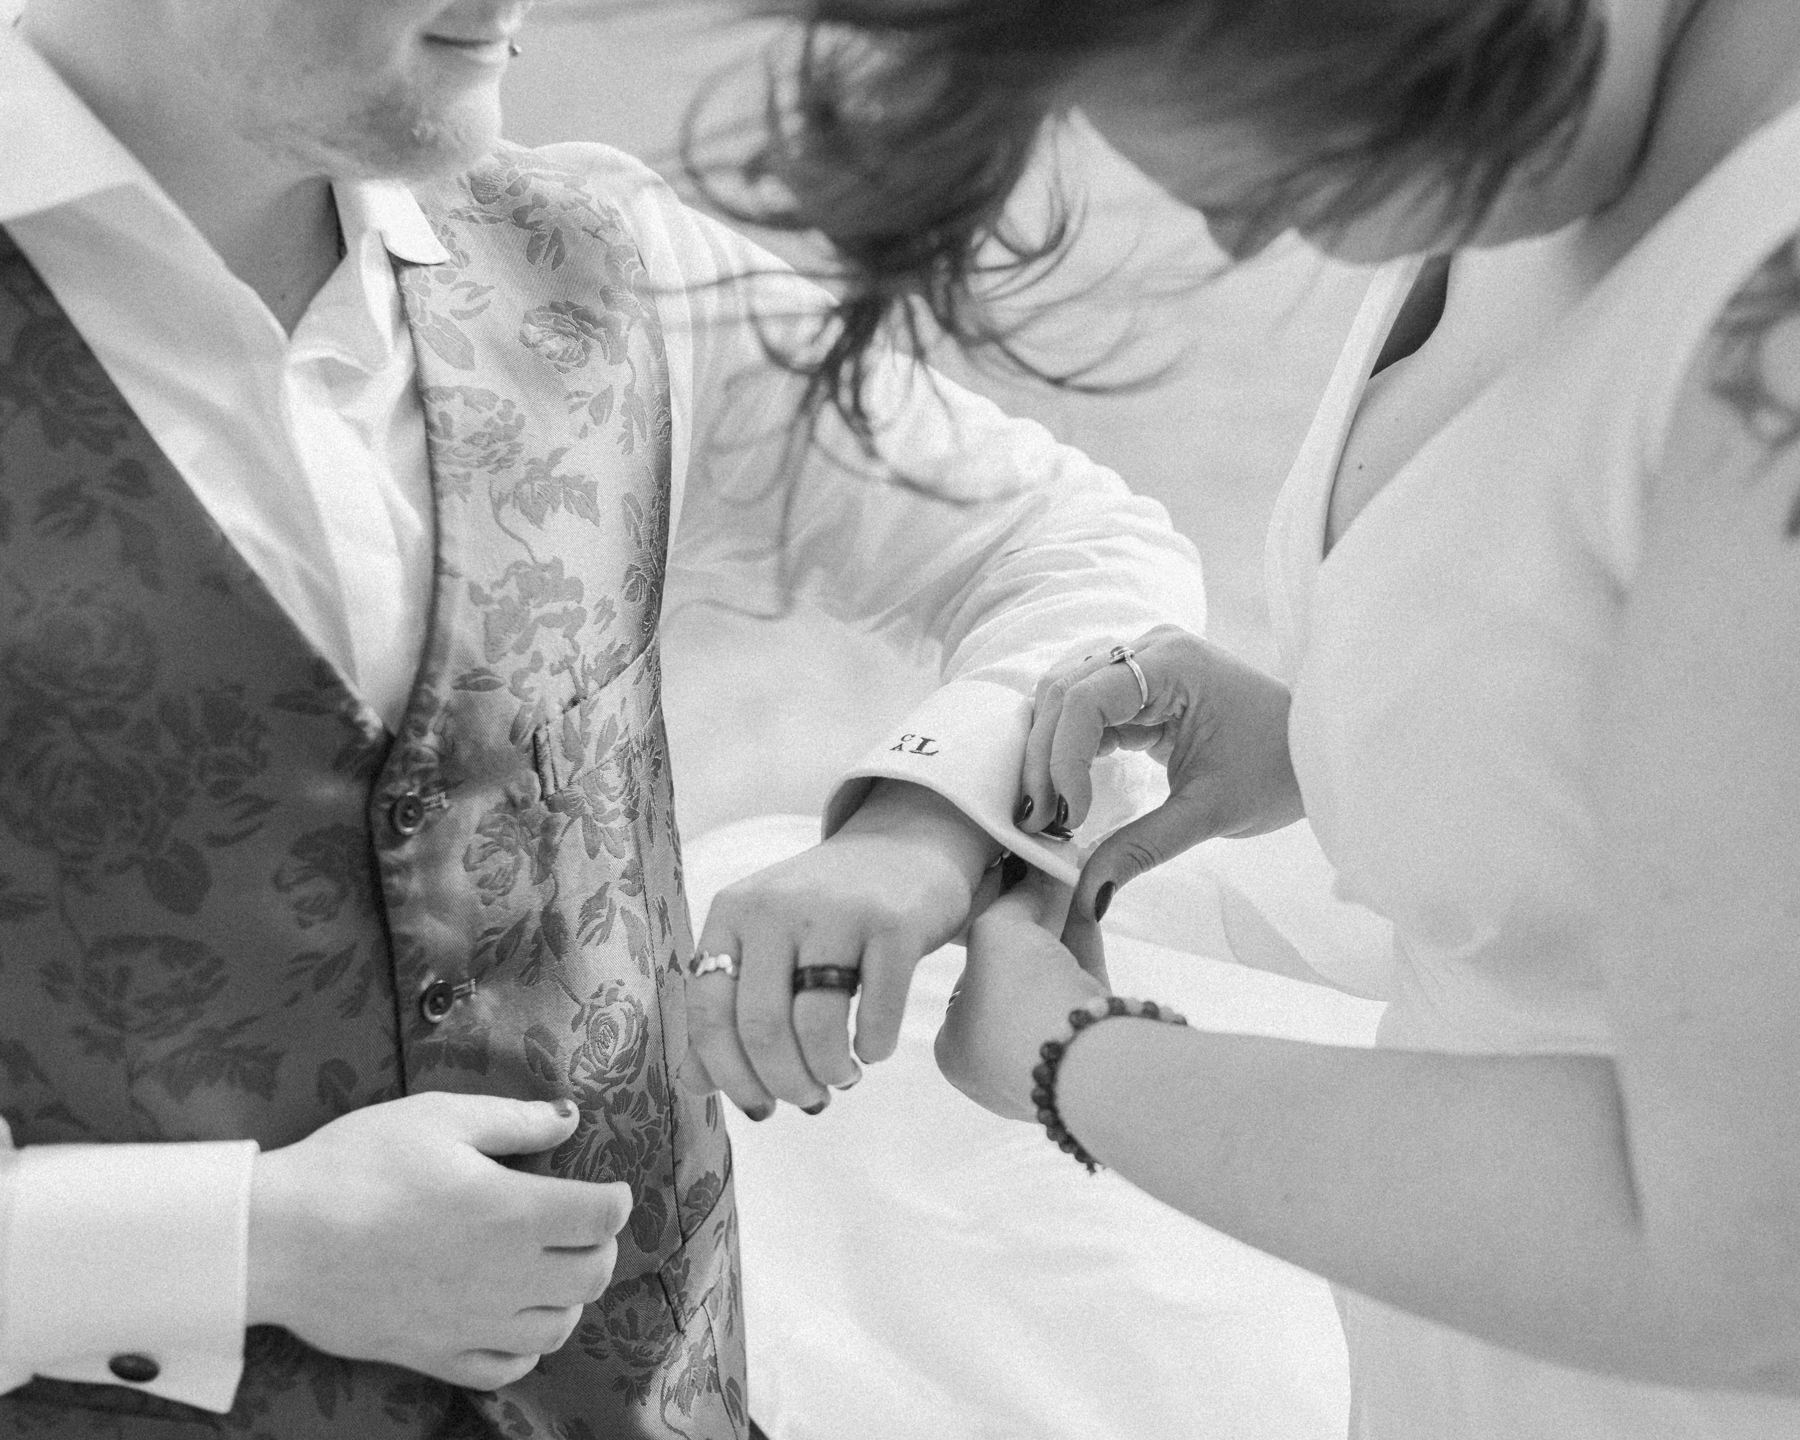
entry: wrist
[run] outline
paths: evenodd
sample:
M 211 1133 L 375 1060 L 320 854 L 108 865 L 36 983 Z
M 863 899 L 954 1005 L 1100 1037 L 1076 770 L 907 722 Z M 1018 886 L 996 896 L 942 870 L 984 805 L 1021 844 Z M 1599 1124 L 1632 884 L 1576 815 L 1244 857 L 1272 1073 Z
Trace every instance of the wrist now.
M 294 1163 L 291 1146 L 259 1154 L 254 1161 L 251 1175 L 246 1267 L 246 1325 L 273 1324 L 291 1328 L 296 1287 L 294 1257 L 299 1248 Z
M 877 781 L 856 811 L 845 820 L 838 833 L 844 835 L 875 835 L 916 847 L 944 861 L 960 876 L 972 896 L 987 869 L 1002 852 L 998 843 L 947 798 L 918 784 L 884 778 Z
M 1152 1001 L 1133 1000 L 1115 996 L 1101 996 L 1068 1012 L 1066 1029 L 1040 1046 L 1038 1063 L 1032 1071 L 1032 1101 L 1038 1122 L 1044 1126 L 1049 1139 L 1093 1174 L 1099 1163 L 1078 1137 L 1083 1133 L 1079 1102 L 1074 1106 L 1075 1120 L 1072 1124 L 1069 1102 L 1081 1088 L 1079 1082 L 1068 1083 L 1081 1062 L 1069 1063 L 1078 1048 L 1086 1062 L 1094 1059 L 1093 1031 L 1104 1029 L 1117 1034 L 1116 1028 L 1103 1022 L 1130 1019 L 1185 1029 L 1189 1023 L 1181 1013 Z

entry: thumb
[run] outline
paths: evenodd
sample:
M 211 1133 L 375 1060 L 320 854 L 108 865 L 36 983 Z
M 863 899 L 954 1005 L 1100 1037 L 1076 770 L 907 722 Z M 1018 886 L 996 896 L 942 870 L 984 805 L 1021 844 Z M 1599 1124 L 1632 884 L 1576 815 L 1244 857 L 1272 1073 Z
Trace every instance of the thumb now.
M 450 1127 L 457 1137 L 486 1156 L 520 1155 L 545 1151 L 567 1139 L 574 1131 L 580 1113 L 572 1100 L 530 1101 L 493 1096 L 455 1095 Z
M 1062 944 L 1070 951 L 1082 969 L 1091 975 L 1110 991 L 1111 987 L 1104 949 L 1103 935 L 1098 922 L 1084 916 L 1072 907 L 1061 935 Z
M 1216 834 L 1213 806 L 1198 796 L 1178 791 L 1160 806 L 1122 826 L 1097 846 L 1084 866 L 1071 906 L 1071 924 L 1077 918 L 1097 924 L 1104 916 L 1118 888 Z

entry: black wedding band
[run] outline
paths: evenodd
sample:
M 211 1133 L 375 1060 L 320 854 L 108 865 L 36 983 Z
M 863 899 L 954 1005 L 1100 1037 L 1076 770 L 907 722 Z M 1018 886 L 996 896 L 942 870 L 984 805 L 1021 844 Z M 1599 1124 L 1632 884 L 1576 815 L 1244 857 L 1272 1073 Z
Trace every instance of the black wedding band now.
M 796 994 L 808 991 L 831 991 L 852 994 L 859 988 L 860 976 L 857 968 L 829 965 L 800 966 L 793 973 L 793 989 Z

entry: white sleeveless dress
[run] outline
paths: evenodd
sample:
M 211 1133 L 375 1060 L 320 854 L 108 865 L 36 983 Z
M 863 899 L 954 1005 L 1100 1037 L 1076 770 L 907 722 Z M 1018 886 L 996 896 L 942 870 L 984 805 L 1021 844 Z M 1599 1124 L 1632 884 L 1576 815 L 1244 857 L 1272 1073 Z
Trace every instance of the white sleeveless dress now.
M 1338 462 L 1372 364 L 1418 269 L 1404 261 L 1379 271 L 1275 513 L 1266 561 L 1281 661 L 1295 687 L 1290 742 L 1312 822 L 1337 873 L 1338 895 L 1372 908 L 1394 924 L 1393 990 L 1377 1043 L 1438 1051 L 1606 1053 L 1610 1045 L 1596 954 L 1596 823 L 1588 792 L 1589 753 L 1604 666 L 1639 560 L 1645 480 L 1657 469 L 1676 393 L 1723 305 L 1771 251 L 1800 228 L 1800 108 L 1749 138 L 1677 206 L 1540 341 L 1442 428 L 1369 504 L 1322 561 L 1327 509 Z M 1676 1391 L 1602 1378 L 1538 1362 L 1348 1293 L 1339 1294 L 1351 1356 L 1355 1440 L 1793 1440 L 1800 1435 L 1800 1402 Z

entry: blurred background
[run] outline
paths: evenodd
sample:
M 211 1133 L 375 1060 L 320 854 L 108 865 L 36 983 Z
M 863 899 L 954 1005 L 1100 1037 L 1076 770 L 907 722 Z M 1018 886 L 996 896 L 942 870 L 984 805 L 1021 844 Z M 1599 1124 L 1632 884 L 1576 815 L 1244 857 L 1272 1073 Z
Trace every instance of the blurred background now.
M 1058 155 L 1062 180 L 1089 216 L 1055 285 L 1072 299 L 1032 332 L 1035 354 L 1086 361 L 1115 346 L 1108 374 L 1156 383 L 1102 397 L 1062 392 L 944 359 L 945 368 L 1120 472 L 1135 489 L 1159 500 L 1198 548 L 1207 568 L 1212 638 L 1262 663 L 1271 651 L 1261 580 L 1262 537 L 1273 499 L 1368 280 L 1367 272 L 1329 264 L 1297 244 L 1280 243 L 1255 262 L 1225 275 L 1198 219 L 1168 199 L 1092 137 L 1078 132 Z M 856 759 L 932 680 L 915 662 L 804 610 L 776 623 L 694 605 L 672 617 L 666 636 L 669 717 L 683 829 L 689 837 L 752 812 L 817 812 L 834 775 Z M 682 118 L 704 89 L 708 125 L 727 125 L 760 95 L 758 56 L 774 32 L 727 4 L 665 0 L 542 0 L 506 84 L 508 135 L 523 144 L 596 139 L 633 153 L 681 184 L 678 150 Z

